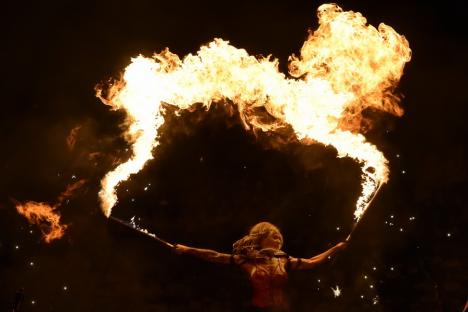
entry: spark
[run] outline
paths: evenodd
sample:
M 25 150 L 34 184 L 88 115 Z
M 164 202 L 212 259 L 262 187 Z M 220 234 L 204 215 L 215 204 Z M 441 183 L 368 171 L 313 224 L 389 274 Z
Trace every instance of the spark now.
M 15 249 L 18 250 L 19 249 L 19 245 L 15 245 Z
M 394 271 L 394 267 L 393 266 L 389 268 L 391 269 L 389 270 Z
M 32 300 L 31 303 L 33 305 L 35 305 L 36 301 L 34 300 Z
M 415 218 L 416 217 L 412 216 L 410 217 L 409 218 L 410 222 L 411 221 L 415 220 Z
M 375 271 L 378 269 L 374 266 L 372 269 Z
M 32 260 L 29 264 L 30 266 L 34 266 L 34 262 Z
M 406 174 L 406 170 L 402 170 L 401 172 L 402 174 Z
M 361 295 L 360 298 L 363 299 L 364 297 L 364 295 Z
M 398 154 L 395 155 L 397 156 L 395 157 L 400 158 L 400 155 Z
M 372 289 L 374 288 L 374 285 L 371 284 L 369 287 Z
M 403 228 L 400 228 L 399 231 L 402 232 L 403 232 Z
M 341 290 L 337 284 L 336 288 L 335 290 L 332 286 L 331 289 L 333 292 L 335 298 L 340 296 L 341 294 Z
M 366 275 L 364 275 L 364 279 L 368 279 L 368 276 Z
M 68 288 L 65 284 L 65 286 L 63 286 L 63 290 L 66 291 L 68 290 Z
M 340 229 L 340 227 L 336 227 L 336 230 L 339 231 Z
M 452 234 L 451 233 L 447 233 L 446 237 L 447 235 L 447 237 L 451 237 Z

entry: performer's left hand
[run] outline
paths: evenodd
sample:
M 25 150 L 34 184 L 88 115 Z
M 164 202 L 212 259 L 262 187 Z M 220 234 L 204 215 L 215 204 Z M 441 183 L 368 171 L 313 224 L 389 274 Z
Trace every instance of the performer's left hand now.
M 339 250 L 344 250 L 348 245 L 348 243 L 346 242 L 339 242 L 339 243 L 335 245 L 335 249 L 338 251 Z
M 175 244 L 173 250 L 176 254 L 180 254 L 179 255 L 184 253 L 185 252 L 189 249 L 187 246 L 180 244 Z

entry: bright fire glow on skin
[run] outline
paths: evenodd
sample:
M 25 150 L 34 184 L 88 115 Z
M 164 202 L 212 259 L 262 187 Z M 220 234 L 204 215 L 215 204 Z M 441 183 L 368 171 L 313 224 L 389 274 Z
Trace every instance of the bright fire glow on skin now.
M 99 196 L 104 214 L 110 217 L 113 206 L 117 203 L 116 187 L 131 175 L 139 172 L 152 157 L 152 150 L 158 146 L 158 128 L 165 123 L 162 114 L 162 102 L 175 106 L 180 110 L 187 109 L 200 102 L 207 108 L 215 102 L 230 101 L 236 105 L 245 128 L 272 132 L 287 125 L 291 126 L 298 140 L 305 144 L 318 143 L 336 148 L 339 157 L 351 157 L 362 165 L 361 185 L 362 191 L 357 201 L 354 214 L 356 221 L 360 219 L 376 192 L 388 179 L 389 171 L 386 158 L 373 144 L 369 143 L 361 132 L 362 111 L 369 108 L 400 116 L 404 113 L 398 105 L 399 99 L 394 90 L 403 73 L 404 64 L 411 59 L 411 51 L 407 40 L 390 27 L 382 23 L 377 28 L 370 26 L 362 15 L 351 11 L 345 12 L 335 4 L 324 4 L 318 8 L 319 28 L 309 35 L 298 56 L 289 57 L 289 76 L 278 71 L 278 60 L 269 57 L 260 58 L 249 55 L 244 49 L 238 49 L 221 39 L 216 39 L 199 50 L 195 55 L 190 54 L 182 59 L 167 50 L 148 58 L 141 56 L 134 58 L 125 70 L 122 80 L 110 85 L 104 93 L 100 88 L 96 94 L 103 102 L 116 110 L 125 110 L 127 118 L 125 138 L 131 145 L 132 155 L 129 160 L 119 165 L 102 179 Z M 268 123 L 263 117 L 269 114 Z

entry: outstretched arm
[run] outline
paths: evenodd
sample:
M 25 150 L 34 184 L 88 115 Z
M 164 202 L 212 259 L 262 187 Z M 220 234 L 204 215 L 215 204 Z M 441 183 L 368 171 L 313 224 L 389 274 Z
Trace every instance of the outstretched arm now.
M 343 249 L 346 247 L 346 243 L 342 242 L 339 243 L 333 247 L 322 253 L 313 257 L 305 259 L 301 258 L 290 258 L 290 268 L 296 270 L 302 270 L 311 269 L 315 267 L 317 265 L 325 261 L 326 260 L 338 251 Z
M 231 254 L 227 254 L 208 249 L 202 249 L 185 246 L 186 245 L 176 244 L 174 247 L 175 252 L 179 254 L 188 254 L 193 255 L 204 260 L 211 262 L 223 264 L 229 264 L 234 260 Z

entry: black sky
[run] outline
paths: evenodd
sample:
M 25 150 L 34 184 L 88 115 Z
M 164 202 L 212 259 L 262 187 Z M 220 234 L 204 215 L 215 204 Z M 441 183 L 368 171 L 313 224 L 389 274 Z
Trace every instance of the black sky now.
M 288 55 L 298 52 L 309 30 L 317 27 L 316 9 L 321 3 L 314 1 L 219 1 L 169 2 L 136 0 L 87 3 L 80 1 L 19 2 L 4 5 L 1 11 L 2 65 L 0 139 L 2 145 L 0 191 L 0 311 L 9 311 L 17 290 L 24 287 L 24 300 L 21 311 L 242 311 L 249 299 L 249 284 L 238 269 L 207 264 L 189 257 L 176 256 L 150 240 L 110 222 L 100 212 L 97 196 L 100 178 L 113 167 L 112 159 L 126 159 L 126 143 L 120 138 L 122 114 L 110 111 L 94 95 L 94 86 L 120 74 L 132 57 L 141 54 L 148 56 L 167 47 L 179 55 L 196 52 L 200 46 L 219 36 L 255 55 L 275 55 L 285 72 Z M 468 174 L 466 137 L 468 45 L 465 22 L 468 16 L 461 2 L 440 3 L 385 1 L 340 1 L 343 9 L 361 12 L 373 26 L 384 21 L 409 40 L 413 55 L 400 84 L 405 115 L 401 118 L 378 114 L 379 123 L 366 137 L 379 146 L 391 163 L 391 177 L 356 230 L 349 248 L 336 260 L 313 271 L 291 275 L 289 294 L 295 311 L 461 311 L 467 299 L 466 241 L 467 201 Z M 229 116 L 222 108 L 213 107 L 209 115 L 199 110 L 176 119 L 169 111 L 156 158 L 143 171 L 119 188 L 120 202 L 113 214 L 124 219 L 139 215 L 141 223 L 171 241 L 230 252 L 231 244 L 259 220 L 270 220 L 281 228 L 285 237 L 285 251 L 296 256 L 311 256 L 346 238 L 352 225 L 352 208 L 359 192 L 359 167 L 349 159 L 337 159 L 333 149 L 292 143 L 277 149 L 268 136 L 245 132 L 236 116 Z M 69 228 L 63 239 L 49 244 L 42 242 L 39 230 L 17 214 L 10 199 L 53 202 L 68 184 L 82 177 L 89 182 L 60 211 Z M 68 150 L 65 137 L 76 125 L 82 125 L 73 151 Z M 330 287 L 340 285 L 343 295 L 334 299 Z M 91 152 L 101 152 L 95 163 L 85 157 Z

